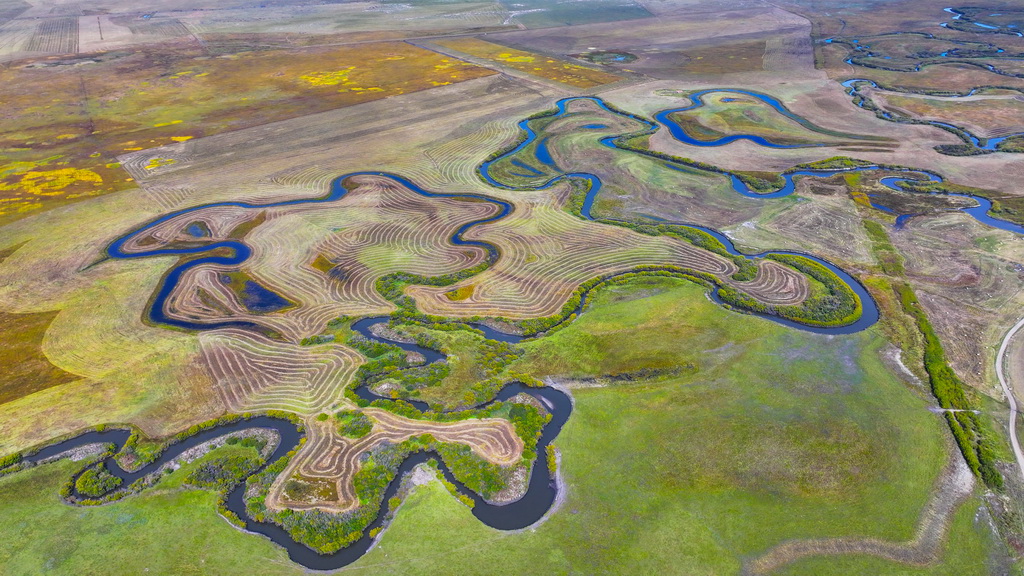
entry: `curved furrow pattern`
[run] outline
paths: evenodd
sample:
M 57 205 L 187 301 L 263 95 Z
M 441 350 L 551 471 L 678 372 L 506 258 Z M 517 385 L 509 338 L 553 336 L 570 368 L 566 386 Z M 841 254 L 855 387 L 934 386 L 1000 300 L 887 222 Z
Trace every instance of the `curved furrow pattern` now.
M 728 283 L 755 297 L 762 302 L 779 305 L 796 305 L 806 300 L 810 294 L 810 286 L 805 276 L 793 269 L 771 260 L 761 260 L 759 264 L 757 276 L 751 282 L 741 282 L 729 281 Z
M 342 399 L 344 389 L 363 360 L 359 354 L 341 345 L 306 347 L 274 341 L 250 331 L 234 328 L 219 329 L 200 334 L 200 345 L 203 357 L 219 393 L 230 410 L 237 412 L 262 409 L 276 409 L 307 413 L 312 413 L 328 408 Z
M 333 512 L 340 512 L 355 509 L 359 504 L 352 481 L 353 476 L 360 470 L 362 454 L 384 442 L 396 444 L 418 435 L 431 434 L 438 442 L 463 444 L 468 446 L 479 456 L 495 464 L 506 466 L 518 463 L 523 455 L 523 442 L 507 420 L 494 418 L 468 420 L 453 422 L 435 422 L 405 418 L 381 409 L 367 409 L 363 412 L 375 420 L 371 434 L 358 439 L 344 438 L 337 433 L 335 424 L 330 421 L 321 422 L 313 420 L 307 423 L 309 440 L 289 466 L 277 479 L 271 488 L 266 504 L 272 509 L 320 509 Z M 336 501 L 298 501 L 287 498 L 285 487 L 288 479 L 297 475 L 307 478 L 325 479 L 335 483 L 337 495 Z

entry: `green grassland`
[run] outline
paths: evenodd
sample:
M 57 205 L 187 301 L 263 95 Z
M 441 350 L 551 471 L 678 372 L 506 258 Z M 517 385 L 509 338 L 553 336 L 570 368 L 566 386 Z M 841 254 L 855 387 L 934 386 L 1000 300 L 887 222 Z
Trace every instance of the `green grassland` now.
M 743 561 L 784 540 L 805 537 L 860 536 L 902 541 L 912 538 L 920 512 L 947 457 L 943 420 L 926 410 L 927 403 L 885 370 L 876 353 L 883 340 L 876 329 L 855 335 L 830 337 L 795 331 L 758 318 L 731 313 L 706 300 L 702 288 L 681 280 L 646 278 L 598 290 L 593 305 L 576 322 L 550 336 L 523 345 L 525 353 L 512 367 L 539 376 L 589 378 L 610 375 L 631 376 L 597 380 L 605 386 L 575 389 L 575 411 L 556 443 L 562 454 L 562 472 L 570 488 L 563 508 L 535 531 L 505 535 L 481 524 L 437 482 L 415 491 L 379 545 L 351 568 L 398 574 L 432 573 L 457 564 L 464 573 L 637 573 L 738 574 Z M 26 574 L 48 565 L 53 573 L 91 573 L 99 569 L 137 573 L 148 567 L 161 573 L 219 573 L 257 570 L 263 574 L 302 572 L 267 541 L 237 532 L 216 516 L 213 492 L 180 490 L 179 471 L 148 492 L 101 508 L 77 509 L 58 502 L 57 491 L 75 467 L 63 462 L 0 478 L 0 517 L 33 519 L 3 525 L 0 562 Z M 787 568 L 786 574 L 817 574 L 824 564 L 831 573 L 925 574 L 982 574 L 990 545 L 987 533 L 969 522 L 976 502 L 958 511 L 943 564 L 911 570 L 893 563 L 855 557 L 811 559 Z M 685 370 L 650 379 L 634 370 L 688 366 Z
M 432 370 L 438 374 L 430 374 L 430 368 L 419 369 L 422 373 L 418 379 L 410 378 L 408 370 L 379 381 L 375 386 L 393 384 L 399 397 L 419 400 L 448 409 L 473 405 L 490 400 L 504 382 L 514 378 L 504 369 L 521 354 L 515 345 L 486 339 L 475 330 L 438 330 L 416 325 L 400 325 L 400 333 L 422 340 L 427 339 L 430 347 L 440 349 L 448 358 L 441 370 Z
M 728 135 L 745 134 L 760 136 L 776 144 L 795 145 L 839 144 L 851 139 L 858 140 L 870 139 L 864 136 L 840 132 L 819 127 L 805 120 L 800 122 L 785 116 L 766 103 L 741 93 L 722 91 L 705 94 L 701 99 L 703 105 L 693 109 L 674 113 L 670 117 L 681 126 L 685 132 L 695 139 L 703 141 L 713 141 Z

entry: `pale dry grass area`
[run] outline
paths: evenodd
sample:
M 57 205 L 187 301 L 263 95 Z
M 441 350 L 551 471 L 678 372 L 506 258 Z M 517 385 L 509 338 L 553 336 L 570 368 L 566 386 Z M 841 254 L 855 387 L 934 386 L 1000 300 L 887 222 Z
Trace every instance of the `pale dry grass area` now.
M 846 151 L 829 147 L 788 149 L 769 149 L 744 140 L 717 147 L 700 147 L 688 146 L 673 139 L 666 129 L 659 130 L 651 139 L 651 147 L 656 150 L 713 164 L 730 170 L 783 171 L 798 164 L 820 160 L 840 154 L 872 162 L 898 165 L 927 170 L 940 174 L 951 182 L 1013 194 L 1019 192 L 1011 183 L 1024 178 L 1024 159 L 1017 155 L 997 154 L 969 157 L 956 157 L 940 154 L 933 149 L 936 145 L 962 143 L 955 135 L 933 127 L 894 123 L 877 118 L 871 113 L 849 105 L 849 97 L 841 86 L 821 74 L 818 80 L 780 82 L 778 78 L 765 77 L 744 87 L 778 98 L 793 112 L 822 127 L 852 133 L 888 137 L 897 145 L 891 151 L 862 149 Z M 673 81 L 657 81 L 638 86 L 631 86 L 601 94 L 612 104 L 650 116 L 656 111 L 685 105 L 689 102 L 683 98 L 661 95 L 659 91 L 708 89 L 722 86 L 706 81 L 683 82 Z
M 983 226 L 965 214 L 952 213 L 939 217 L 912 219 L 905 228 L 891 234 L 892 241 L 904 256 L 908 277 L 940 337 L 951 365 L 966 382 L 995 398 L 1001 395 L 994 373 L 994 355 L 1007 327 L 1020 317 L 1020 311 L 1024 305 L 1024 243 L 1017 235 Z

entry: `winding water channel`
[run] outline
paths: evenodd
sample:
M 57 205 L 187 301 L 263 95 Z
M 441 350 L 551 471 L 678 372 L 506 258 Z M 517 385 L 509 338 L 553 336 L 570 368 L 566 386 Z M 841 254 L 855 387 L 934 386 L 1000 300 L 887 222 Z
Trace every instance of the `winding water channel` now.
M 1024 132 L 1014 133 L 999 137 L 981 138 L 963 127 L 943 122 L 926 120 L 906 119 L 879 108 L 875 113 L 884 119 L 894 122 L 909 122 L 934 126 L 954 133 L 980 150 L 991 151 L 997 151 L 999 144 L 1008 139 L 1024 136 Z M 858 107 L 864 108 L 868 99 L 859 92 L 858 84 L 865 84 L 876 89 L 881 89 L 875 81 L 859 78 L 853 78 L 841 83 L 847 90 L 847 94 L 851 96 Z M 972 89 L 969 93 L 961 96 L 946 96 L 962 98 L 973 95 L 976 89 Z
M 495 204 L 499 209 L 493 216 L 468 222 L 457 229 L 449 239 L 452 244 L 484 248 L 492 262 L 501 256 L 499 248 L 491 243 L 464 239 L 465 233 L 473 227 L 505 218 L 513 211 L 513 204 L 483 195 L 449 194 L 426 191 L 402 176 L 383 172 L 353 172 L 334 179 L 326 196 L 262 204 L 242 202 L 221 202 L 188 208 L 157 218 L 112 242 L 106 252 L 113 259 L 131 259 L 175 255 L 200 256 L 177 264 L 165 275 L 146 313 L 151 322 L 192 330 L 207 330 L 226 327 L 255 327 L 251 322 L 234 321 L 200 324 L 169 317 L 165 311 L 166 301 L 186 271 L 205 264 L 236 265 L 246 262 L 252 251 L 243 241 L 229 240 L 213 242 L 202 246 L 125 251 L 127 241 L 169 220 L 205 208 L 225 206 L 252 209 L 335 202 L 350 192 L 345 183 L 352 176 L 369 175 L 386 177 L 422 196 L 441 198 L 470 198 Z M 252 520 L 244 506 L 244 482 L 227 494 L 227 507 L 244 522 L 248 531 L 263 534 L 287 550 L 291 560 L 309 568 L 323 570 L 335 569 L 359 559 L 374 543 L 368 532 L 384 523 L 383 505 L 397 492 L 402 477 L 415 466 L 432 458 L 438 460 L 445 478 L 474 500 L 473 515 L 488 525 L 501 530 L 521 529 L 537 522 L 549 509 L 558 493 L 544 456 L 536 458 L 525 497 L 506 505 L 491 505 L 457 480 L 434 453 L 418 453 L 409 457 L 401 466 L 395 480 L 388 486 L 377 516 L 360 540 L 333 554 L 322 555 L 296 542 L 281 526 Z M 281 439 L 266 462 L 274 462 L 298 446 L 303 434 L 295 424 L 283 419 L 260 416 L 207 429 L 168 447 L 157 460 L 135 471 L 124 470 L 110 457 L 100 464 L 126 485 L 153 472 L 191 448 L 228 434 L 259 428 L 274 430 Z M 856 333 L 878 320 L 877 305 L 859 281 L 829 262 L 808 254 L 784 251 L 745 254 L 737 250 L 731 240 L 716 230 L 688 223 L 673 223 L 707 232 L 717 238 L 730 253 L 754 260 L 772 254 L 792 254 L 809 258 L 830 269 L 860 297 L 864 312 L 853 325 L 831 328 L 815 328 L 770 315 L 758 314 L 770 320 L 802 330 L 832 334 Z M 544 429 L 536 450 L 541 456 L 566 422 L 572 410 L 571 399 L 564 393 L 549 387 L 531 389 L 517 382 L 505 386 L 491 402 L 505 401 L 519 394 L 533 395 L 553 416 Z M 99 442 L 114 444 L 120 452 L 131 432 L 121 429 L 109 429 L 101 432 L 93 431 L 53 444 L 25 457 L 24 462 L 36 463 L 78 447 Z M 736 175 L 727 172 L 737 193 L 758 198 L 776 198 L 793 193 L 795 177 L 825 177 L 849 170 L 801 170 L 784 174 L 785 186 L 772 193 L 760 194 L 750 191 Z M 375 336 L 370 330 L 371 325 L 388 320 L 387 316 L 358 319 L 351 327 L 368 339 L 394 344 L 423 355 L 428 363 L 443 360 L 445 355 L 425 347 Z M 591 185 L 581 211 L 584 218 L 599 221 L 590 211 L 603 182 L 595 173 L 571 172 L 559 174 L 535 189 L 544 189 L 571 177 L 585 180 Z M 491 177 L 490 167 L 497 161 L 522 150 L 536 140 L 537 136 L 526 119 L 519 124 L 528 137 L 514 149 L 481 165 L 480 173 L 491 185 L 506 189 L 514 188 Z M 569 102 L 588 99 L 610 113 L 621 115 L 596 97 L 560 99 L 556 116 L 564 115 Z M 908 171 L 908 178 L 886 178 L 882 183 L 898 190 L 900 183 L 910 179 L 938 179 L 931 173 Z M 488 338 L 515 343 L 523 338 L 474 323 Z M 558 171 L 545 140 L 538 143 L 535 156 L 539 162 Z M 358 396 L 371 401 L 380 398 L 363 385 L 355 390 Z M 601 145 L 619 149 L 618 135 L 600 138 Z M 966 211 L 980 220 L 987 217 L 988 206 Z M 653 132 L 659 125 L 630 115 Z M 584 129 L 601 130 L 605 125 L 589 124 Z M 783 112 L 781 102 L 764 100 Z M 878 166 L 865 166 L 853 170 L 877 170 Z M 426 409 L 425 403 L 412 401 L 418 409 Z M 759 143 L 756 137 L 738 136 L 730 141 L 744 137 Z M 587 304 L 585 294 L 579 312 Z M 518 167 L 536 171 L 524 164 Z
M 534 462 L 525 495 L 514 502 L 498 505 L 489 503 L 457 479 L 439 456 L 432 452 L 422 452 L 411 455 L 401 464 L 394 479 L 386 489 L 375 519 L 368 525 L 360 539 L 333 554 L 321 554 L 294 540 L 284 528 L 276 524 L 254 520 L 247 512 L 244 498 L 246 485 L 243 481 L 227 494 L 226 507 L 242 520 L 247 531 L 264 535 L 286 550 L 291 560 L 308 568 L 319 570 L 334 570 L 356 561 L 374 545 L 376 538 L 369 536 L 369 532 L 385 523 L 387 502 L 399 491 L 402 478 L 416 466 L 431 459 L 436 460 L 444 477 L 474 501 L 473 515 L 487 525 L 500 530 L 516 530 L 528 527 L 541 519 L 551 507 L 557 495 L 558 489 L 544 454 L 548 445 L 556 438 L 572 412 L 572 400 L 563 392 L 549 387 L 533 388 L 515 382 L 506 385 L 493 400 L 478 408 L 485 408 L 494 403 L 508 400 L 520 394 L 530 395 L 543 404 L 553 418 L 544 426 L 537 447 L 538 458 Z M 122 487 L 151 474 L 189 449 L 229 434 L 256 429 L 274 430 L 280 439 L 267 461 L 253 475 L 298 448 L 303 434 L 296 425 L 286 419 L 258 416 L 207 429 L 169 446 L 156 460 L 134 471 L 125 470 L 110 456 L 100 463 L 110 474 L 122 479 Z M 113 444 L 119 453 L 132 433 L 125 429 L 108 429 L 103 431 L 91 431 L 46 447 L 24 458 L 25 463 L 36 464 L 73 449 L 96 443 Z M 370 400 L 382 399 L 361 386 L 359 395 Z M 408 343 L 408 348 L 425 354 L 437 352 Z M 82 496 L 73 490 L 72 496 Z M 366 331 L 365 336 L 376 339 Z

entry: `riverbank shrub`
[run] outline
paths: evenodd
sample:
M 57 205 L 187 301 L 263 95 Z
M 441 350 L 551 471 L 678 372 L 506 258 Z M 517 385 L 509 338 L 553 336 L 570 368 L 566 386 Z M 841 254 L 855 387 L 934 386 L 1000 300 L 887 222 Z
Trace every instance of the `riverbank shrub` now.
M 927 316 L 909 285 L 904 283 L 894 286 L 904 311 L 914 318 L 925 342 L 924 357 L 925 370 L 928 374 L 931 391 L 941 407 L 955 412 L 946 412 L 945 416 L 959 448 L 974 473 L 980 477 L 990 488 L 999 489 L 1003 487 L 1003 478 L 996 466 L 996 457 L 991 436 L 981 424 L 974 407 L 965 393 L 966 386 L 945 359 L 943 347 Z
M 121 478 L 110 474 L 102 464 L 87 468 L 81 473 L 75 481 L 74 486 L 76 492 L 82 495 L 95 498 L 100 497 L 119 487 L 122 483 Z
M 804 170 L 837 170 L 850 169 L 864 167 L 873 165 L 873 163 L 868 161 L 842 156 L 836 156 L 812 162 L 800 164 L 786 171 L 787 172 L 794 172 Z
M 189 484 L 199 487 L 226 491 L 233 487 L 253 473 L 263 464 L 262 460 L 254 456 L 233 455 L 216 457 L 202 463 L 191 472 L 185 481 Z
M 549 444 L 545 449 L 546 455 L 546 460 L 549 476 L 553 480 L 557 475 L 557 451 L 553 444 Z
M 18 453 L 14 453 L 0 458 L 0 469 L 3 469 L 7 467 L 12 466 L 21 462 L 24 458 L 20 452 Z
M 373 423 L 366 415 L 361 412 L 348 410 L 344 410 L 337 413 L 335 417 L 338 423 L 338 431 L 340 435 L 351 438 L 361 438 L 366 436 L 372 431 Z

